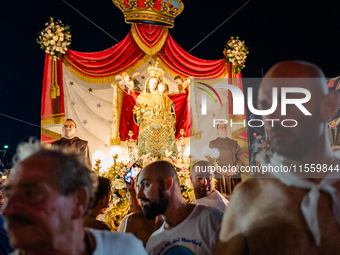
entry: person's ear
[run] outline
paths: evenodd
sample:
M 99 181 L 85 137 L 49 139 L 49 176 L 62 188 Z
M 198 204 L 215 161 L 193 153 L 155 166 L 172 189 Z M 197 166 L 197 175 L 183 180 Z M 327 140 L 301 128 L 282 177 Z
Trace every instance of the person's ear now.
M 84 218 L 83 217 L 87 211 L 90 201 L 90 196 L 89 191 L 87 187 L 82 187 L 74 193 L 73 216 L 74 219 L 80 218 Z
M 328 122 L 332 120 L 336 114 L 339 107 L 339 96 L 338 92 L 334 91 L 330 91 L 328 95 L 325 96 L 323 104 L 321 110 L 322 115 L 323 119 L 324 122 Z
M 170 176 L 168 176 L 164 178 L 164 189 L 165 191 L 170 190 L 173 186 L 174 185 L 173 178 Z
M 108 198 L 109 197 L 106 196 L 102 197 L 102 199 L 100 201 L 101 206 L 104 207 L 106 206 Z

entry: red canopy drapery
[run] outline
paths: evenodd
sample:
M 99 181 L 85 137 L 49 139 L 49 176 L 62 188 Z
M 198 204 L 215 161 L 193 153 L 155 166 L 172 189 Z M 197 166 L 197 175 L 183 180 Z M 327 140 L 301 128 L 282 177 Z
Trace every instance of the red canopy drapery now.
M 101 83 L 113 81 L 115 76 L 130 68 L 134 67 L 138 64 L 140 65 L 141 60 L 145 57 L 145 53 L 140 49 L 133 39 L 130 32 L 123 40 L 116 45 L 106 50 L 92 53 L 85 53 L 68 50 L 68 51 L 64 58 L 64 62 L 73 72 L 78 78 L 91 83 Z
M 86 53 L 69 50 L 63 59 L 63 62 L 70 71 L 80 79 L 89 83 L 98 84 L 115 81 L 115 76 L 124 72 L 132 73 L 144 64 L 154 55 L 159 58 L 161 66 L 171 75 L 181 75 L 185 77 L 192 76 L 202 79 L 212 79 L 225 77 L 228 71 L 227 65 L 224 59 L 216 60 L 205 60 L 194 57 L 182 49 L 173 39 L 168 32 L 167 28 L 149 25 L 133 24 L 130 33 L 120 42 L 116 45 L 103 51 L 91 53 Z M 175 105 L 176 121 L 176 138 L 180 137 L 179 129 L 184 129 L 186 136 L 190 136 L 190 118 L 185 117 L 189 115 L 190 107 L 188 92 L 184 94 L 169 95 Z M 132 94 L 131 95 L 125 94 L 122 107 L 121 119 L 120 123 L 127 128 L 120 128 L 120 137 L 123 142 L 128 138 L 128 130 L 132 130 L 135 134 L 134 139 L 136 139 L 138 132 L 138 128 L 132 120 L 132 110 L 135 103 L 136 95 Z M 44 77 L 44 90 L 49 89 L 46 85 L 49 78 L 46 74 Z M 55 113 L 65 117 L 65 110 L 61 108 Z M 44 93 L 42 106 L 44 109 L 46 102 Z M 49 69 L 45 65 L 45 71 L 48 75 Z M 62 72 L 59 72 L 60 81 L 62 81 Z M 58 65 L 61 67 L 61 60 Z
M 170 34 L 169 34 L 166 42 L 161 50 L 159 51 L 157 55 L 167 67 L 177 74 L 187 77 L 192 76 L 199 78 L 216 78 L 225 77 L 227 70 L 227 66 L 224 59 L 218 60 L 205 60 L 197 58 L 191 55 L 182 49 L 173 39 Z

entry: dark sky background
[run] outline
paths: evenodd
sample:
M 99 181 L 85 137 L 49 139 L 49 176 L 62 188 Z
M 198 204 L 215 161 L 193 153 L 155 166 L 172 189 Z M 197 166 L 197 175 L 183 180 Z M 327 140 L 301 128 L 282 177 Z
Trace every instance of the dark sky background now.
M 8 152 L 13 153 L 18 142 L 30 136 L 40 137 L 40 127 L 41 96 L 44 62 L 44 55 L 36 41 L 38 32 L 44 28 L 47 21 L 52 17 L 59 19 L 71 27 L 72 39 L 71 49 L 82 52 L 94 52 L 106 49 L 116 44 L 117 42 L 88 21 L 62 0 L 2 0 L 0 6 L 0 24 L 1 28 L 0 45 L 1 52 L 0 137 L 0 151 L 5 143 L 10 146 Z M 252 0 L 202 43 L 189 53 L 196 57 L 211 60 L 223 58 L 223 48 L 231 36 L 239 36 L 249 48 L 249 53 L 245 68 L 242 72 L 242 76 L 248 78 L 262 76 L 262 68 L 264 73 L 276 62 L 288 59 L 301 59 L 315 63 L 323 69 L 327 77 L 335 77 L 340 75 L 340 30 L 339 5 L 336 1 L 322 0 Z M 206 1 L 182 0 L 184 4 L 184 12 L 175 19 L 175 26 L 170 32 L 175 41 L 187 52 L 191 49 L 238 9 L 248 1 L 213 0 Z M 67 0 L 67 2 L 120 42 L 130 30 L 130 25 L 125 23 L 122 12 L 113 4 L 112 0 Z M 4 116 L 5 115 L 34 124 L 30 125 Z

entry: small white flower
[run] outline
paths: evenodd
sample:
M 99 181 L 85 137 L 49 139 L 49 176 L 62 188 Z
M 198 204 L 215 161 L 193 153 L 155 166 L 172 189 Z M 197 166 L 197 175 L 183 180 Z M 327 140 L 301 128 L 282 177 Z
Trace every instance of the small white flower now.
M 49 44 L 54 45 L 55 43 L 55 41 L 54 40 L 50 40 L 49 43 Z
M 53 40 L 57 42 L 58 40 L 58 36 L 55 36 L 54 35 Z
M 165 152 L 166 157 L 170 157 L 172 153 L 172 151 L 168 151 L 168 149 L 166 149 Z
M 114 196 L 113 195 L 112 202 L 115 206 L 120 200 L 120 198 L 116 196 Z

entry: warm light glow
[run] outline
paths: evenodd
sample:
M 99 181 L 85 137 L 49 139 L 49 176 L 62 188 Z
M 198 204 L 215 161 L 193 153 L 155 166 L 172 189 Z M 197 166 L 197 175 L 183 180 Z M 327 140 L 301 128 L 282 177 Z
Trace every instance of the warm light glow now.
M 110 151 L 110 155 L 113 156 L 117 154 L 118 156 L 119 157 L 122 153 L 122 151 L 120 147 L 118 146 L 113 146 Z
M 108 172 L 108 168 L 110 168 L 114 163 L 113 159 L 111 158 L 106 158 L 108 159 L 104 159 L 104 160 L 101 164 L 102 167 L 101 168 L 100 172 Z
M 3 179 L 7 179 L 7 176 L 3 175 L 2 178 Z
M 204 156 L 209 155 L 210 157 L 211 153 L 211 150 L 209 146 L 204 146 L 201 151 L 201 154 Z
M 185 156 L 189 156 L 190 154 L 190 148 L 191 147 L 187 146 L 184 153 Z
M 212 150 L 211 148 L 211 157 L 216 157 L 217 159 L 220 155 L 220 153 L 218 149 L 217 148 L 213 148 Z
M 96 152 L 95 150 L 95 154 L 94 152 L 92 159 L 94 165 L 98 159 L 99 160 L 103 161 L 105 157 L 105 155 L 103 151 L 99 150 L 97 150 Z

